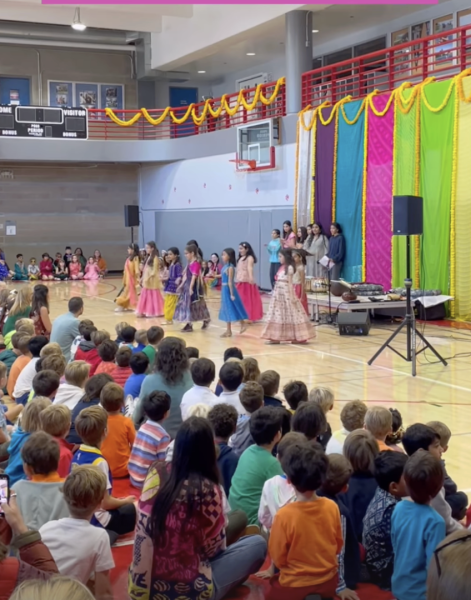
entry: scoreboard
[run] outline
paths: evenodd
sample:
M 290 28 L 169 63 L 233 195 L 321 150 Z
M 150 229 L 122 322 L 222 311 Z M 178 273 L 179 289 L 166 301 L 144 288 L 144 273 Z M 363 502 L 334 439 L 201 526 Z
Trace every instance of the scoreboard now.
M 88 139 L 88 113 L 86 108 L 41 107 L 14 105 L 0 105 L 0 138 L 36 138 L 84 140 Z

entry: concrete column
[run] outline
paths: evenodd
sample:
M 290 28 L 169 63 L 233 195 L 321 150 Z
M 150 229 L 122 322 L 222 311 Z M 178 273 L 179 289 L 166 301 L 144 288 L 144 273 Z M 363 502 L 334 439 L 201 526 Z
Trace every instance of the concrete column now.
M 301 74 L 312 69 L 312 13 L 308 11 L 297 10 L 286 13 L 285 18 L 285 45 L 287 114 L 298 113 L 302 108 Z

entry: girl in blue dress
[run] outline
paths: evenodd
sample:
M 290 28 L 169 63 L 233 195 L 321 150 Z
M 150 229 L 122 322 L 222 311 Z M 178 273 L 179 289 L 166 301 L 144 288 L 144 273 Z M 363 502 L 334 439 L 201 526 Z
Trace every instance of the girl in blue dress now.
M 226 322 L 227 328 L 225 333 L 220 337 L 232 337 L 232 332 L 231 323 L 239 320 L 241 326 L 240 331 L 241 335 L 246 329 L 244 321 L 248 320 L 248 316 L 235 285 L 234 279 L 236 260 L 235 252 L 233 248 L 226 248 L 222 254 L 222 258 L 224 265 L 221 272 L 222 281 L 221 296 L 221 305 L 219 315 L 219 320 Z

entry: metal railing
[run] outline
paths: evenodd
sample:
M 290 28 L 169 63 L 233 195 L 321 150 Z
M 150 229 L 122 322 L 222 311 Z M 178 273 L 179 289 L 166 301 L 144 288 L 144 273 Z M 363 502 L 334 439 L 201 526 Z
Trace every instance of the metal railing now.
M 221 115 L 216 118 L 209 114 L 200 126 L 195 125 L 191 115 L 185 123 L 180 125 L 173 123 L 169 115 L 161 124 L 155 126 L 148 122 L 140 110 L 114 110 L 115 115 L 121 120 L 128 121 L 137 113 L 141 113 L 141 118 L 134 124 L 128 127 L 122 126 L 115 123 L 108 117 L 103 109 L 89 109 L 89 140 L 156 140 L 177 138 L 202 134 L 235 127 L 263 119 L 286 116 L 285 85 L 279 87 L 279 92 L 273 103 L 268 106 L 259 101 L 253 110 L 249 111 L 241 106 L 232 117 L 223 110 Z M 261 91 L 265 98 L 270 97 L 275 90 L 276 81 L 262 85 Z M 236 106 L 239 92 L 226 95 L 227 105 L 232 109 Z M 171 109 L 177 119 L 181 118 L 186 112 L 188 107 Z M 154 120 L 163 114 L 164 109 L 147 110 L 149 114 Z M 245 97 L 248 104 L 253 100 L 256 88 L 245 91 Z M 195 113 L 197 117 L 202 114 L 205 103 L 195 104 Z M 221 97 L 210 101 L 214 110 L 218 109 L 221 102 Z
M 302 95 L 303 107 L 310 105 L 315 107 L 326 101 L 334 103 L 349 95 L 355 98 L 364 97 L 376 89 L 385 92 L 393 90 L 405 82 L 419 83 L 428 77 L 434 77 L 438 80 L 449 78 L 467 68 L 471 67 L 471 26 L 467 25 L 406 43 L 393 46 L 386 49 L 307 72 L 302 75 Z

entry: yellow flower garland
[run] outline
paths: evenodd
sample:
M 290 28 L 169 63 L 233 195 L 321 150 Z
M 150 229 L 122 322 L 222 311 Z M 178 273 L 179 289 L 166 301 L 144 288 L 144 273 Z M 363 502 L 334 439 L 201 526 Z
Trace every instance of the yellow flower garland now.
M 317 133 L 317 115 L 318 111 L 314 110 L 313 125 L 311 129 L 311 191 L 310 222 L 313 223 L 315 215 L 315 186 L 316 164 Z
M 362 204 L 362 280 L 366 281 L 366 209 L 367 189 L 368 143 L 368 105 L 371 98 L 376 93 L 374 92 L 368 96 L 362 105 L 365 111 L 364 126 L 364 150 L 363 173 Z M 358 119 L 362 109 L 360 109 L 357 120 Z
M 298 118 L 296 129 L 296 144 L 295 167 L 295 192 L 294 196 L 293 219 L 293 225 L 294 231 L 297 231 L 297 208 L 299 193 L 299 157 L 300 151 L 299 147 L 300 129 L 300 122 Z
M 414 194 L 419 197 L 420 193 L 420 142 L 421 138 L 420 123 L 420 104 L 422 88 L 425 82 L 418 86 L 418 90 L 416 96 L 417 100 L 416 105 L 416 146 L 415 150 L 416 154 L 415 167 L 415 175 Z M 415 248 L 415 287 L 420 289 L 420 240 L 419 236 L 415 236 L 414 246 Z

